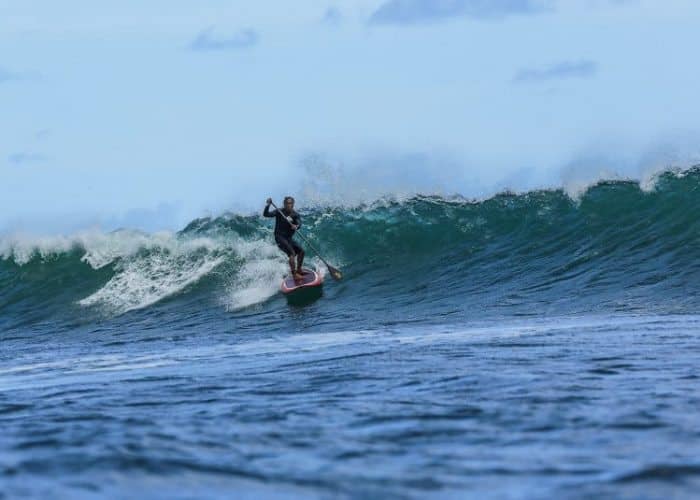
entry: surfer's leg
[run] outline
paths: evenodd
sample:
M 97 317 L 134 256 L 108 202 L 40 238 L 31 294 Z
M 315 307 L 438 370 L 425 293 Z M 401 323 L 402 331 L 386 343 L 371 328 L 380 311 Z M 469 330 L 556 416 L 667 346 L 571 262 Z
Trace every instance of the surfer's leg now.
M 305 254 L 303 248 L 293 240 L 291 242 L 293 250 L 296 254 L 297 264 L 297 272 L 302 274 L 302 268 Z
M 295 264 L 296 253 L 295 252 L 294 247 L 290 241 L 280 236 L 275 236 L 275 240 L 278 246 L 288 257 L 291 275 L 296 278 L 297 276 Z
M 302 269 L 304 258 L 304 252 L 302 249 L 297 255 L 297 268 L 298 272 L 302 273 Z

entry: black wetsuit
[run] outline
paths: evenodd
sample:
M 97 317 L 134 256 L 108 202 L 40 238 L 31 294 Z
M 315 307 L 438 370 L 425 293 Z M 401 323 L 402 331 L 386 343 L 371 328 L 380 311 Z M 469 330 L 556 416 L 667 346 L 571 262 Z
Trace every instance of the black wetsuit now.
M 289 256 L 294 256 L 303 253 L 303 249 L 293 238 L 295 231 L 286 219 L 287 216 L 291 217 L 292 223 L 298 227 L 301 227 L 301 218 L 295 210 L 288 214 L 282 210 L 276 209 L 270 212 L 270 206 L 266 205 L 262 216 L 271 218 L 275 216 L 275 228 L 274 230 L 275 240 L 279 248 Z

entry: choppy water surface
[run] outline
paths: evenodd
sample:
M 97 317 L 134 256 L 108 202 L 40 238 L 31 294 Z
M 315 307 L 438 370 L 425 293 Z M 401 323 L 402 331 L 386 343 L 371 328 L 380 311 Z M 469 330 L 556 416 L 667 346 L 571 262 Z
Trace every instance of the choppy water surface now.
M 397 497 L 596 498 L 601 495 L 636 498 L 691 497 L 700 487 L 699 301 L 700 241 L 698 173 L 665 174 L 648 193 L 632 182 L 602 183 L 574 201 L 557 190 L 500 196 L 483 202 L 421 198 L 352 209 L 318 208 L 305 213 L 305 228 L 345 270 L 344 282 L 327 282 L 321 300 L 295 307 L 275 292 L 285 264 L 270 241 L 270 230 L 260 218 L 235 216 L 196 220 L 178 234 L 86 233 L 67 238 L 2 238 L 0 249 L 0 495 L 77 498 L 97 496 L 179 498 L 206 497 Z

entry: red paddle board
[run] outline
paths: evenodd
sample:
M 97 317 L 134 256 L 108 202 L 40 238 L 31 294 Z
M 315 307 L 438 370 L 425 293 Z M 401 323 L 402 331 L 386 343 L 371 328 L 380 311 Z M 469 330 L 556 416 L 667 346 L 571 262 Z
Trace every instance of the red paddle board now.
M 281 292 L 284 294 L 289 294 L 295 291 L 307 288 L 321 287 L 323 282 L 323 278 L 321 274 L 309 269 L 302 269 L 302 279 L 296 280 L 290 276 L 286 276 L 282 282 L 281 287 Z

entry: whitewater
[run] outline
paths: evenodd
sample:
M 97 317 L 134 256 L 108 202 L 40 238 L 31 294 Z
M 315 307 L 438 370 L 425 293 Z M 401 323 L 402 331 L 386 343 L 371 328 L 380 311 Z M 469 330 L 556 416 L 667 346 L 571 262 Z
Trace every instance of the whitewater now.
M 230 213 L 193 220 L 178 232 L 86 231 L 60 236 L 7 234 L 0 238 L 0 495 L 69 498 L 143 495 L 160 498 L 251 496 L 331 498 L 362 497 L 404 498 L 480 496 L 502 498 L 686 497 L 700 487 L 700 439 L 697 428 L 700 339 L 700 168 L 660 172 L 651 183 L 623 180 L 599 181 L 574 194 L 561 189 L 503 192 L 480 201 L 457 196 L 386 197 L 346 206 L 322 203 L 301 208 L 305 235 L 345 274 L 341 282 L 326 281 L 321 299 L 292 305 L 277 291 L 287 263 L 274 244 L 270 223 L 259 215 Z M 308 265 L 322 271 L 323 263 L 309 254 Z

